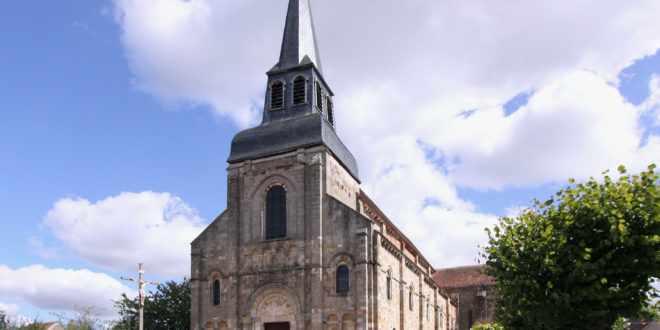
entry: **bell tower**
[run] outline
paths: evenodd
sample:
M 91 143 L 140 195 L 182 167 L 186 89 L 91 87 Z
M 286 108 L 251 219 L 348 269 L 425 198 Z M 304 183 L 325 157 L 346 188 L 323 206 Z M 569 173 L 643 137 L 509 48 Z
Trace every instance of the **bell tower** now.
M 262 121 L 259 126 L 240 132 L 234 137 L 228 162 L 231 164 L 250 159 L 278 154 L 315 145 L 325 145 L 334 156 L 355 180 L 359 182 L 357 164 L 355 158 L 335 133 L 336 122 L 332 98 L 334 94 L 323 77 L 320 59 L 310 7 L 309 0 L 290 0 L 285 24 L 279 61 L 266 73 L 268 77 Z

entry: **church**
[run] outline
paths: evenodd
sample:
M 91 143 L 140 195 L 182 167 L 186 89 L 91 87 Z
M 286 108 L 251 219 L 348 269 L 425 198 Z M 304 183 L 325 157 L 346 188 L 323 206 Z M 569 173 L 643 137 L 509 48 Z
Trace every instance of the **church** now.
M 268 71 L 262 123 L 258 126 L 239 132 L 232 140 L 227 171 L 227 208 L 191 243 L 191 329 L 396 329 L 455 329 L 458 303 L 432 279 L 435 270 L 414 245 L 361 189 L 357 162 L 337 134 L 335 112 L 333 105 L 333 93 L 323 74 L 308 0 L 289 0 L 279 62 Z

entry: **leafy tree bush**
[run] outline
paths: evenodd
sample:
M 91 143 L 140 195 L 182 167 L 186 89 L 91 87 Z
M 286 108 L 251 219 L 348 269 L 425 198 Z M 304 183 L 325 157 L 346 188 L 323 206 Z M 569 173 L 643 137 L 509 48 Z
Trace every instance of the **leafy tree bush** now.
M 489 242 L 481 254 L 487 265 L 485 273 L 496 278 L 496 293 L 500 296 L 497 321 L 507 329 L 608 329 L 620 317 L 635 318 L 652 307 L 651 297 L 658 297 L 651 285 L 654 278 L 660 277 L 660 190 L 658 176 L 654 171 L 656 165 L 650 165 L 648 171 L 635 175 L 628 175 L 624 167 L 619 167 L 620 179 L 614 180 L 605 173 L 601 184 L 593 178 L 586 183 L 576 184 L 571 178 L 569 187 L 557 192 L 554 197 L 543 203 L 536 201 L 534 205 L 515 218 L 501 218 L 493 230 L 487 230 Z
M 38 321 L 28 324 L 14 320 L 10 319 L 5 310 L 0 309 L 0 330 L 41 330 L 41 326 L 40 326 Z
M 504 328 L 500 325 L 496 323 L 497 324 L 477 324 L 471 327 L 470 330 L 504 330 Z
M 144 314 L 144 328 L 152 330 L 186 330 L 190 328 L 190 284 L 189 279 L 184 278 L 181 283 L 170 281 L 158 286 L 156 292 L 150 292 L 145 299 Z M 117 330 L 130 330 L 138 328 L 139 307 L 138 298 L 130 299 L 123 293 L 121 299 L 115 302 L 115 306 L 119 309 L 120 320 L 114 325 L 112 329 Z
M 4 310 L 0 309 L 0 330 L 3 330 L 10 329 L 13 325 L 12 321 L 9 318 Z
M 70 318 L 66 315 L 62 313 L 55 313 L 54 315 L 58 317 L 59 322 L 68 330 L 93 330 L 103 328 L 103 322 L 101 321 L 100 314 L 94 306 L 82 306 L 74 305 L 74 318 Z

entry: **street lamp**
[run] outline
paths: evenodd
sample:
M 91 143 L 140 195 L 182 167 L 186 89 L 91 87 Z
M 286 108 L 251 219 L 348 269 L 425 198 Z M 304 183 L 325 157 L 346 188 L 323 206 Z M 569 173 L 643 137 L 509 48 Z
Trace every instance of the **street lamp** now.
M 486 298 L 488 289 L 486 285 L 482 283 L 480 291 L 480 295 L 484 298 Z
M 488 289 L 486 285 L 484 284 L 481 285 L 480 294 L 484 300 L 484 310 L 485 318 L 488 319 L 488 306 L 487 297 Z

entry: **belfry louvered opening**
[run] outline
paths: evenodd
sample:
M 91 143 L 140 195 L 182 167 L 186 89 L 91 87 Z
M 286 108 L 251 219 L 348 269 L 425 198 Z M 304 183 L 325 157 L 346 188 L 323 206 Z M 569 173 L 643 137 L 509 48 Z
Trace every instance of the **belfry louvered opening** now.
M 271 85 L 271 101 L 270 108 L 273 109 L 278 109 L 283 108 L 283 101 L 284 85 L 281 81 L 277 81 Z
M 323 112 L 323 98 L 322 89 L 320 84 L 317 80 L 315 83 L 316 89 L 316 106 L 319 110 L 319 111 Z
M 306 80 L 303 76 L 299 76 L 294 79 L 293 86 L 293 105 L 295 105 L 304 104 L 306 99 Z
M 327 108 L 327 117 L 329 122 L 333 127 L 334 125 L 334 115 L 333 110 L 334 112 L 332 100 L 328 97 L 326 98 Z

